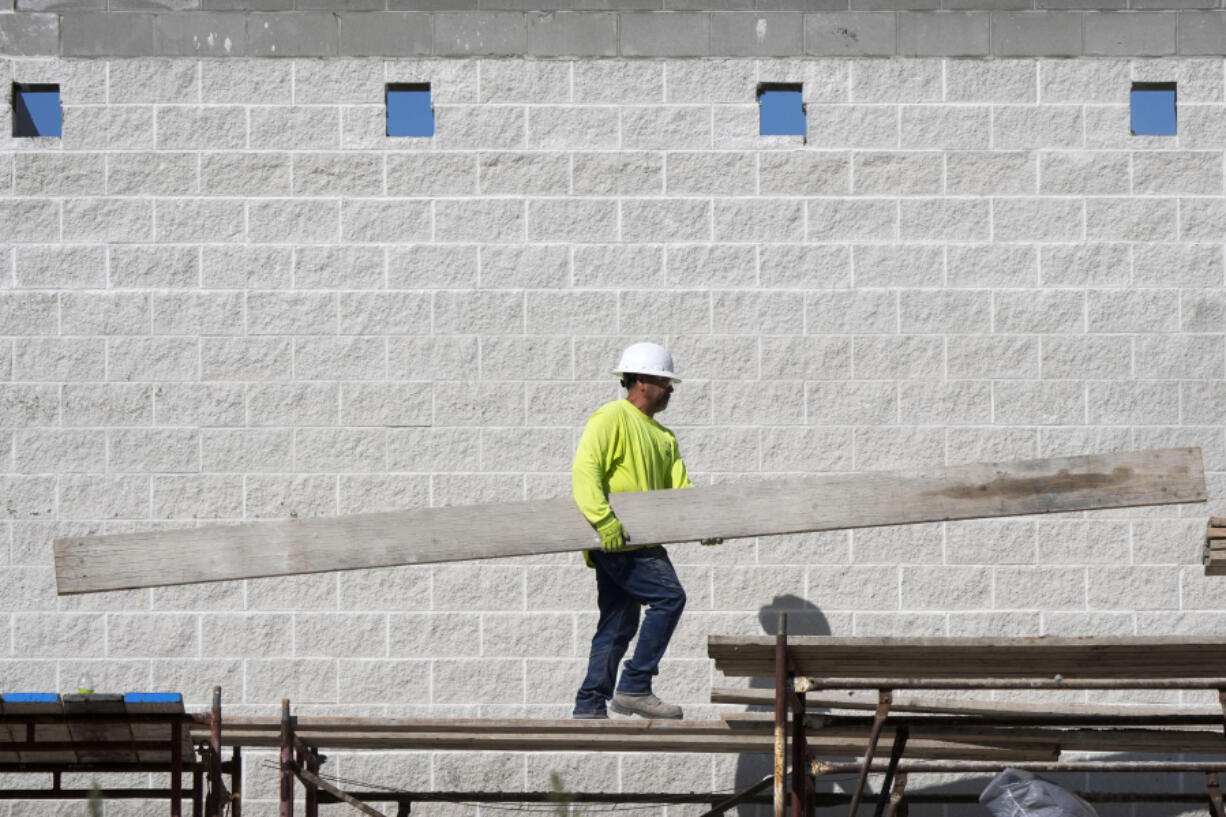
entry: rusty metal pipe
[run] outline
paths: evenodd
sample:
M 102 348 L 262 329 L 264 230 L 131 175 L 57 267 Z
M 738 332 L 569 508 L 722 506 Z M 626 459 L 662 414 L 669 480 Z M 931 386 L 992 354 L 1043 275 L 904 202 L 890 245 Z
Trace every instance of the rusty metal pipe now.
M 785 685 L 787 681 L 787 613 L 779 612 L 775 649 L 775 705 L 773 759 L 774 789 L 773 808 L 775 817 L 784 817 L 785 810 L 784 791 L 784 784 L 786 757 L 785 753 L 787 702 Z
M 873 722 L 860 768 L 856 785 L 852 792 L 848 815 L 854 817 L 859 805 L 867 779 L 877 744 L 892 702 L 892 692 L 887 689 L 880 689 L 878 695 L 878 703 Z
M 290 699 L 283 699 L 281 714 L 280 776 L 280 794 L 279 817 L 293 817 L 293 784 L 294 778 L 293 765 L 293 733 L 290 712 Z
M 231 788 L 232 792 L 231 809 L 231 817 L 241 817 L 243 784 L 241 748 L 236 746 L 232 749 L 231 772 Z
M 903 773 L 896 776 L 889 798 L 889 807 L 886 817 L 899 817 L 899 815 L 905 815 L 907 809 L 904 800 L 906 795 L 905 790 L 907 783 L 907 775 Z M 976 796 L 976 803 L 978 799 Z
M 901 760 L 909 735 L 909 728 L 906 724 L 896 728 L 888 766 L 883 780 L 875 811 L 873 817 L 883 817 L 887 803 L 891 802 L 892 783 L 894 783 L 898 765 Z
M 792 749 L 791 772 L 791 792 L 792 812 L 795 817 L 808 817 L 808 776 L 806 764 L 807 759 L 807 742 L 805 736 L 805 714 L 804 693 L 790 692 L 788 699 L 791 712 L 791 733 Z
M 318 817 L 318 798 L 319 786 L 308 778 L 298 776 L 304 781 L 305 797 L 305 817 Z M 318 778 L 318 755 L 309 748 L 300 754 L 297 760 L 298 766 Z
M 321 788 L 336 798 L 347 803 L 370 817 L 385 817 L 382 813 L 366 805 L 359 799 L 323 780 L 313 773 L 294 764 L 293 769 L 298 776 L 302 778 L 304 785 Z
M 212 699 L 209 717 L 210 736 L 207 763 L 209 790 L 207 801 L 207 817 L 221 817 L 223 806 L 222 802 L 223 788 L 220 771 L 221 755 L 221 693 L 220 686 L 213 686 Z
M 1038 679 L 1005 678 L 924 678 L 830 677 L 809 677 L 810 688 L 833 690 L 889 689 L 1012 690 L 1069 689 L 1096 690 L 1185 689 L 1226 689 L 1226 678 L 1169 678 L 1123 679 L 1069 678 L 1058 677 Z
M 1206 786 L 1211 812 L 1214 817 L 1226 817 L 1226 809 L 1224 809 L 1221 789 L 1217 772 L 1206 772 Z
M 1216 726 L 1222 723 L 1222 715 L 1142 715 L 1138 716 L 1120 715 L 1078 715 L 1055 714 L 952 715 L 893 714 L 886 718 L 886 727 L 904 725 L 938 729 L 961 727 L 973 728 L 986 727 L 1112 727 L 1165 726 Z M 844 715 L 811 712 L 808 717 L 809 727 L 819 729 L 833 727 L 870 729 L 874 718 L 863 715 Z
M 1204 761 L 1177 762 L 1173 761 L 1130 761 L 1108 762 L 1075 761 L 1067 762 L 1004 761 L 998 762 L 944 760 L 900 762 L 897 773 L 996 773 L 1007 767 L 1038 772 L 1226 772 L 1226 760 L 1214 762 Z M 818 760 L 811 763 L 814 775 L 847 774 L 857 772 L 863 766 L 856 762 L 830 762 Z M 876 762 L 869 771 L 876 773 L 885 771 L 887 767 Z

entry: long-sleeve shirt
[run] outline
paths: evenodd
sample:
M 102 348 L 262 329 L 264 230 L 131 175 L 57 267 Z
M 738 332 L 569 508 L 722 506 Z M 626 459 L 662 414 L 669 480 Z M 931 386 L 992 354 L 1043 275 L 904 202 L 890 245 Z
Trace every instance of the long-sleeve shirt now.
M 574 499 L 587 520 L 599 531 L 612 522 L 614 518 L 607 496 L 616 493 L 692 487 L 673 432 L 646 415 L 627 400 L 621 399 L 603 405 L 589 418 L 578 445 L 572 468 L 572 484 Z

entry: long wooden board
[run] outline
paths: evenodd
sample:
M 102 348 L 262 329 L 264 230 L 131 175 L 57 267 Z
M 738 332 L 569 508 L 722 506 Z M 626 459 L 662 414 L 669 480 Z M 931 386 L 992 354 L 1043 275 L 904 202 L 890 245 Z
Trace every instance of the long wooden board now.
M 691 541 L 709 537 L 736 538 L 911 523 L 1204 501 L 1206 489 L 1200 448 L 1177 448 L 1094 455 L 963 465 L 912 471 L 855 473 L 615 495 L 610 500 L 634 544 L 645 545 Z M 598 539 L 569 497 L 543 501 L 419 509 L 338 517 L 203 527 L 183 530 L 63 538 L 53 543 L 58 593 L 66 594 L 319 572 L 566 552 L 597 547 Z
M 910 738 L 943 743 L 963 741 L 979 745 L 1056 745 L 1061 751 L 1220 754 L 1226 749 L 1226 741 L 1221 728 L 1125 728 L 1115 727 L 1077 728 L 1044 726 L 964 724 L 916 718 L 910 722 Z M 819 719 L 806 730 L 806 736 L 818 739 L 868 740 L 872 719 L 866 716 L 862 718 L 837 718 Z M 747 713 L 725 716 L 730 726 L 769 732 L 773 724 L 774 713 Z
M 1063 718 L 1074 724 L 1079 717 L 1126 719 L 1128 723 L 1138 723 L 1149 717 L 1157 721 L 1182 718 L 1191 723 L 1216 723 L 1222 719 L 1221 707 L 1102 705 L 1020 701 L 1011 699 L 997 700 L 908 696 L 896 693 L 889 711 L 897 713 L 949 714 L 1019 720 L 1036 715 Z M 872 711 L 879 705 L 877 692 L 857 692 L 849 694 L 807 694 L 805 701 L 809 709 L 853 710 Z M 710 699 L 711 703 L 773 707 L 775 702 L 774 690 L 715 687 L 711 690 Z
M 451 732 L 368 732 L 358 731 L 296 732 L 297 736 L 310 745 L 326 749 L 469 751 L 525 751 L 656 752 L 737 754 L 768 754 L 773 751 L 773 735 L 765 730 L 758 732 L 725 728 L 721 734 L 674 734 L 658 731 L 629 734 L 590 732 L 530 734 Z M 919 739 L 907 743 L 908 755 L 915 758 L 944 759 L 1055 760 L 1060 752 L 1056 741 L 998 741 L 963 738 L 945 741 Z M 835 756 L 857 756 L 864 753 L 867 737 L 824 737 L 817 735 L 808 741 L 811 752 Z M 264 731 L 227 730 L 223 726 L 223 744 L 244 747 L 270 747 L 278 745 L 279 735 Z M 892 738 L 883 735 L 879 750 L 888 753 Z
M 1030 637 L 993 638 L 963 637 L 926 638 L 797 636 L 788 638 L 788 650 L 799 674 L 827 678 L 973 679 L 978 678 L 1026 679 L 1075 678 L 1102 679 L 1226 678 L 1226 639 L 1207 637 L 1129 637 L 1107 638 Z M 715 660 L 716 669 L 729 676 L 768 676 L 774 674 L 774 637 L 708 636 L 708 655 Z

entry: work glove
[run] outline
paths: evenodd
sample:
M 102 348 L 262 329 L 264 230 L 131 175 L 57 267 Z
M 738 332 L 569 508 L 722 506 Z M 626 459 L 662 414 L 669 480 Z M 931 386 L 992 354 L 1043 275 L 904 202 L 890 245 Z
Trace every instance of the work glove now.
M 719 545 L 723 544 L 724 540 L 718 537 L 713 537 L 700 540 L 700 544 L 704 546 L 710 546 Z
M 622 552 L 627 549 L 626 544 L 629 538 L 626 534 L 622 525 L 616 517 L 612 517 L 597 528 L 601 538 L 601 548 L 606 553 L 613 553 Z

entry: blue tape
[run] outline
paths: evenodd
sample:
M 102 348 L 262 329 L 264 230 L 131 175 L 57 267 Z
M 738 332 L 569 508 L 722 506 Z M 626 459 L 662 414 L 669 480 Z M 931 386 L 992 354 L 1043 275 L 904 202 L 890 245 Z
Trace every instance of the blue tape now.
M 180 693 L 162 692 L 129 692 L 124 694 L 123 699 L 125 703 L 182 703 L 182 697 Z
M 52 703 L 59 702 L 60 699 L 58 693 L 47 693 L 24 692 L 20 693 L 6 693 L 0 695 L 0 699 L 7 703 Z

